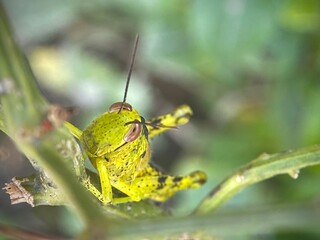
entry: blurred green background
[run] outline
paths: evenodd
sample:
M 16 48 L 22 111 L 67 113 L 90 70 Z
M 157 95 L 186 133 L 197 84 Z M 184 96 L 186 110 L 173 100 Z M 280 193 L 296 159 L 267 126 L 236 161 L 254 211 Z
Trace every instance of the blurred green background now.
M 204 170 L 208 175 L 208 183 L 202 188 L 180 193 L 165 205 L 177 214 L 185 214 L 191 211 L 212 188 L 238 168 L 264 152 L 271 153 L 320 143 L 320 1 L 314 0 L 279 1 L 275 0 L 214 0 L 110 1 L 96 0 L 86 1 L 64 0 L 4 0 L 5 4 L 18 41 L 29 59 L 42 90 L 50 102 L 79 107 L 79 114 L 71 120 L 82 129 L 113 103 L 122 99 L 135 33 L 140 33 L 140 43 L 127 100 L 146 118 L 163 114 L 181 104 L 188 104 L 194 109 L 194 116 L 189 124 L 159 137 L 152 142 L 153 155 L 152 161 L 170 173 L 188 173 L 195 170 Z M 319 198 L 320 166 L 302 170 L 298 179 L 294 180 L 288 176 L 280 176 L 248 188 L 235 197 L 221 209 L 248 208 L 256 206 L 311 202 Z M 10 206 L 8 196 L 2 191 L 0 195 L 1 220 L 43 231 L 72 235 L 78 223 L 65 208 L 40 207 L 33 209 L 24 204 Z M 1 186 L 15 176 L 29 175 L 32 171 L 27 161 L 15 151 L 13 145 L 2 134 L 1 139 Z M 275 231 L 264 235 L 266 239 L 293 239 L 294 236 L 315 239 L 320 236 L 311 230 L 298 229 L 294 231 Z

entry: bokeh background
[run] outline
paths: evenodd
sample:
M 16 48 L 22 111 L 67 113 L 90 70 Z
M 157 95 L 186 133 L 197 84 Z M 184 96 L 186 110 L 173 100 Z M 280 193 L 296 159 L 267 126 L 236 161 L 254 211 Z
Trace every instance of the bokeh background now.
M 43 92 L 52 103 L 78 107 L 80 113 L 71 120 L 82 129 L 114 102 L 122 100 L 135 34 L 140 33 L 140 43 L 127 100 L 146 118 L 163 114 L 182 104 L 188 104 L 195 110 L 191 122 L 177 131 L 171 131 L 155 139 L 152 143 L 153 154 L 152 161 L 170 173 L 188 173 L 195 170 L 204 170 L 208 175 L 208 183 L 201 188 L 177 194 L 166 206 L 177 214 L 185 214 L 191 211 L 212 188 L 238 168 L 263 153 L 271 153 L 320 143 L 320 2 L 316 0 L 259 0 L 197 0 L 156 1 L 144 0 L 133 1 L 99 0 L 84 1 L 68 0 L 4 0 L 5 4 L 18 41 L 29 60 Z M 302 203 L 319 200 L 320 166 L 302 170 L 298 179 L 294 180 L 288 176 L 280 176 L 247 188 L 221 209 L 250 208 L 257 206 Z M 45 232 L 71 235 L 79 229 L 78 222 L 68 210 L 62 207 L 39 207 L 32 209 L 26 204 L 10 206 L 7 194 L 0 191 L 0 220 Z M 28 175 L 33 171 L 27 160 L 15 150 L 14 146 L 2 133 L 1 138 L 1 154 L 0 183 L 1 187 L 13 177 Z M 263 239 L 319 239 L 319 231 L 310 229 L 272 231 L 263 235 Z M 243 239 L 255 239 L 244 235 Z

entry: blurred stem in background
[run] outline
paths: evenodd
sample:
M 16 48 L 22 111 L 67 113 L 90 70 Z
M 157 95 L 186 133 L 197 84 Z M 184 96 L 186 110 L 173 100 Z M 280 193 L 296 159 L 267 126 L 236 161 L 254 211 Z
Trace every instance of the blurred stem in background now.
M 43 169 L 49 176 L 59 187 L 63 192 L 76 211 L 82 218 L 89 228 L 101 223 L 107 224 L 107 218 L 102 214 L 100 209 L 93 202 L 89 195 L 80 184 L 70 165 L 71 159 L 63 159 L 56 147 L 62 139 L 66 139 L 67 133 L 55 128 L 57 123 L 51 122 L 48 116 L 49 110 L 49 106 L 40 93 L 37 85 L 27 62 L 18 48 L 11 34 L 9 24 L 6 18 L 5 12 L 1 3 L 0 8 L 0 51 L 1 55 L 0 62 L 0 75 L 2 90 L 1 103 L 2 129 L 6 134 L 12 138 L 20 150 L 27 156 L 37 169 Z M 72 136 L 68 137 L 72 140 Z

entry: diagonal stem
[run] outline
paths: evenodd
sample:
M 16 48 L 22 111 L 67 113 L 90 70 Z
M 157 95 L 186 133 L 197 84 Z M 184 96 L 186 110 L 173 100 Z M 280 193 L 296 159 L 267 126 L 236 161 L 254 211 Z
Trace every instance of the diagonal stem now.
M 206 198 L 199 205 L 194 212 L 196 214 L 212 212 L 231 198 L 243 189 L 253 184 L 270 178 L 280 174 L 288 174 L 294 178 L 298 178 L 299 170 L 306 167 L 320 164 L 320 145 L 315 145 L 309 147 L 270 155 L 265 153 L 238 170 L 235 173 L 228 177 L 212 190 Z
M 3 5 L 0 2 L 0 84 L 2 88 L 1 101 L 1 129 L 14 140 L 20 150 L 30 159 L 31 159 L 44 170 L 63 192 L 76 211 L 88 225 L 103 219 L 103 223 L 107 225 L 106 217 L 103 215 L 101 209 L 93 202 L 91 197 L 80 184 L 72 168 L 72 158 L 67 159 L 62 157 L 56 146 L 62 141 L 66 139 L 73 140 L 72 136 L 64 128 L 56 129 L 54 125 L 47 129 L 45 128 L 48 117 L 48 113 L 49 105 L 40 92 L 34 78 L 28 63 L 19 49 L 13 38 L 5 12 Z

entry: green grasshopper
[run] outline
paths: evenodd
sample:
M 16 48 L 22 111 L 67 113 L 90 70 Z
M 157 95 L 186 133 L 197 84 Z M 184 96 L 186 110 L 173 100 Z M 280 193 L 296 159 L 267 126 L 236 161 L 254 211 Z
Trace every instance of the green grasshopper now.
M 182 105 L 172 112 L 146 121 L 131 105 L 126 102 L 126 97 L 138 43 L 139 37 L 137 36 L 125 90 L 124 98 L 122 102 L 117 102 L 111 105 L 108 111 L 104 113 L 93 121 L 87 128 L 82 131 L 67 121 L 65 125 L 80 142 L 92 164 L 97 169 L 100 179 L 101 190 L 97 189 L 88 179 L 83 182 L 87 189 L 104 204 L 115 204 L 146 199 L 151 199 L 157 201 L 164 201 L 173 195 L 178 191 L 191 188 L 197 188 L 206 182 L 206 174 L 200 171 L 196 171 L 184 176 L 171 176 L 163 173 L 150 164 L 151 153 L 149 140 L 159 134 L 177 126 L 182 125 L 188 122 L 192 112 L 191 108 L 186 105 Z M 116 197 L 112 189 L 115 188 L 126 195 L 123 197 Z

